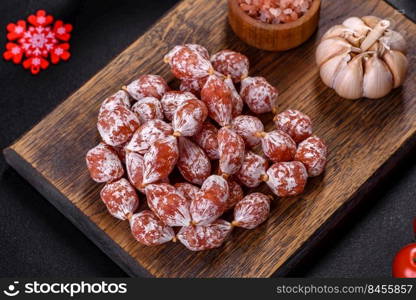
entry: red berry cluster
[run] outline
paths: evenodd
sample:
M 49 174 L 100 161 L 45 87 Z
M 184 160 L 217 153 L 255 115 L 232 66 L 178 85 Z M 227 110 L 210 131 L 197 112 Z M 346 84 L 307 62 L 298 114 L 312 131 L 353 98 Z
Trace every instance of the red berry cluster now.
M 133 235 L 140 243 L 151 246 L 177 239 L 190 250 L 197 251 L 215 248 L 221 245 L 234 227 L 252 229 L 264 222 L 269 216 L 271 196 L 260 193 L 245 194 L 241 184 L 248 188 L 254 188 L 265 182 L 274 194 L 280 197 L 296 196 L 303 192 L 308 176 L 317 176 L 323 172 L 326 161 L 326 147 L 322 140 L 312 135 L 311 119 L 297 110 L 288 110 L 276 115 L 274 121 L 277 129 L 265 133 L 262 121 L 254 115 L 241 115 L 245 103 L 254 114 L 275 112 L 278 94 L 277 90 L 262 77 L 248 77 L 249 62 L 246 56 L 230 50 L 223 50 L 210 57 L 207 50 L 200 45 L 188 44 L 174 47 L 163 59 L 170 65 L 172 73 L 181 81 L 181 91 L 172 91 L 162 77 L 155 75 L 143 75 L 104 101 L 99 111 L 97 127 L 103 141 L 87 153 L 86 160 L 92 179 L 98 182 L 107 182 L 101 192 L 101 198 L 113 216 L 122 220 L 129 220 Z M 135 214 L 139 201 L 136 190 L 146 195 L 148 209 Z M 169 176 L 176 167 L 185 181 L 170 185 Z M 234 209 L 232 223 L 221 218 L 229 209 Z M 265 157 L 254 152 L 252 148 L 261 144 Z M 173 227 L 182 227 L 175 233 Z M 126 169 L 128 179 L 123 178 Z M 269 160 L 274 163 L 269 167 Z

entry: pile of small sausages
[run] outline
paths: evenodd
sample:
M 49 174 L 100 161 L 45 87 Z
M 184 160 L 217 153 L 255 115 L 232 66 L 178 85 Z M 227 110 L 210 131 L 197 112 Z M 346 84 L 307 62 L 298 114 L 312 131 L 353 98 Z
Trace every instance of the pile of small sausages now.
M 178 240 L 191 251 L 207 250 L 221 246 L 234 227 L 253 229 L 265 221 L 270 213 L 270 202 L 274 197 L 259 192 L 245 193 L 264 182 L 277 197 L 297 196 L 303 192 L 308 178 L 322 174 L 326 163 L 327 149 L 321 138 L 312 135 L 312 123 L 308 116 L 296 110 L 287 110 L 277 114 L 278 91 L 262 77 L 249 77 L 249 59 L 242 54 L 229 50 L 223 50 L 211 56 L 204 47 L 194 44 L 175 46 L 164 58 L 174 76 L 180 80 L 180 90 L 171 90 L 166 81 L 158 75 L 143 75 L 103 101 L 99 110 L 97 126 L 102 142 L 87 152 L 86 161 L 92 180 L 105 184 L 100 193 L 101 198 L 111 215 L 121 220 L 129 220 L 132 233 L 137 241 L 148 246 L 152 246 Z M 275 130 L 265 132 L 263 124 L 257 115 L 274 112 Z M 142 205 L 138 213 L 139 199 L 137 191 L 146 195 L 147 204 Z M 230 210 L 234 210 L 230 222 L 224 219 Z M 181 174 L 169 177 L 176 169 Z

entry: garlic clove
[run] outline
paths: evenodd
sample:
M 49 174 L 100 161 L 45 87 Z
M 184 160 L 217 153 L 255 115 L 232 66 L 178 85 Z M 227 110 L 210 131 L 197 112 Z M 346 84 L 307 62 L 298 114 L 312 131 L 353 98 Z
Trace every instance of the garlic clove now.
M 364 36 L 372 29 L 364 23 L 364 21 L 357 17 L 351 17 L 347 19 L 341 24 L 353 30 L 359 34 L 360 35 L 364 35 Z
M 331 88 L 333 87 L 334 78 L 335 78 L 339 71 L 345 67 L 347 63 L 351 60 L 351 56 L 348 54 L 341 54 L 330 59 L 323 63 L 320 68 L 320 74 L 321 78 L 325 85 L 326 85 Z
M 408 61 L 405 55 L 402 53 L 398 51 L 390 50 L 392 51 L 386 51 L 383 56 L 383 59 L 392 73 L 394 83 L 393 84 L 393 89 L 402 85 L 406 77 L 406 75 L 408 68 Z
M 362 61 L 363 55 L 361 54 L 354 57 L 350 62 L 340 69 L 335 78 L 334 77 L 333 87 L 338 94 L 340 96 L 347 99 L 357 99 L 362 97 L 363 87 L 363 70 Z
M 318 45 L 316 52 L 316 63 L 320 66 L 325 62 L 331 58 L 338 55 L 351 53 L 349 52 L 353 51 L 357 51 L 357 48 L 351 46 L 348 42 L 341 38 L 332 38 L 324 40 Z
M 355 34 L 347 34 L 344 38 L 349 42 L 355 47 L 359 48 L 360 45 L 362 41 L 365 37 L 363 36 L 358 36 Z
M 339 25 L 339 24 L 328 29 L 322 37 L 321 39 L 323 40 L 336 37 L 343 37 L 348 33 L 353 33 L 354 31 L 350 29 L 343 25 Z
M 363 96 L 372 99 L 377 99 L 385 96 L 392 90 L 393 86 L 393 78 L 391 73 L 389 69 L 385 63 L 375 55 L 369 57 L 365 57 L 364 62 L 365 62 L 364 67 L 365 71 L 363 81 Z
M 390 50 L 396 50 L 401 52 L 405 54 L 407 49 L 406 41 L 402 35 L 399 32 L 388 29 L 385 32 L 384 36 L 381 37 L 379 41 L 384 45 L 384 47 Z
M 383 36 L 390 25 L 390 21 L 384 19 L 379 22 L 368 34 L 362 43 L 360 47 L 362 51 L 366 51 Z
M 366 36 L 360 36 L 353 30 L 343 25 L 336 25 L 332 27 L 323 35 L 324 36 L 320 39 L 322 40 L 339 37 L 340 38 L 342 38 L 346 40 L 351 44 L 356 47 L 360 47 L 359 46 L 361 42 L 365 37 Z
M 381 18 L 374 16 L 365 16 L 360 18 L 365 22 L 365 24 L 372 28 L 374 28 L 381 20 Z
M 380 44 L 379 42 L 375 42 L 368 50 L 368 51 L 372 51 L 376 52 L 379 51 Z

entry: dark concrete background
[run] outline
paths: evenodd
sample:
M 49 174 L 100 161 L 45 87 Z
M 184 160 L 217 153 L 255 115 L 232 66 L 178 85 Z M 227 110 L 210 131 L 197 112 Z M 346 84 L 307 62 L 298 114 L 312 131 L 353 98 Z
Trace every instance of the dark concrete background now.
M 69 62 L 54 66 L 35 78 L 20 67 L 0 59 L 0 148 L 4 148 L 29 129 L 137 38 L 167 10 L 175 4 L 178 0 L 154 0 L 150 1 L 128 0 L 113 1 L 109 0 L 43 0 L 31 1 L 2 0 L 0 4 L 0 50 L 4 50 L 7 23 L 23 18 L 39 9 L 45 9 L 55 16 L 73 24 L 75 28 L 71 42 L 72 57 Z M 21 276 L 64 276 L 68 277 L 85 276 L 123 276 L 127 275 L 9 166 L 0 155 L 0 277 Z M 416 159 L 413 151 L 381 185 L 374 190 L 340 227 L 336 230 L 289 275 L 293 276 L 332 277 L 390 277 L 390 264 L 395 252 L 412 239 L 411 221 L 416 215 Z M 416 20 L 416 3 L 412 0 L 390 0 L 412 18 Z

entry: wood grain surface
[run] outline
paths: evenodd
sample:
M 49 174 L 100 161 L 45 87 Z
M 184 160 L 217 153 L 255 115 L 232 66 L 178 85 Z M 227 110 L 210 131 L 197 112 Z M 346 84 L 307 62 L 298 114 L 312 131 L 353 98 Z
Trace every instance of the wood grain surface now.
M 236 37 L 227 23 L 227 4 L 225 0 L 184 0 L 168 13 L 152 28 L 135 42 L 19 140 L 5 151 L 6 159 L 15 168 L 106 253 L 132 276 L 181 277 L 269 277 L 273 275 L 283 275 L 295 264 L 335 226 L 394 165 L 414 144 L 416 127 L 416 87 L 415 62 L 416 25 L 381 0 L 322 1 L 319 29 L 305 44 L 293 50 L 280 53 L 265 52 L 248 46 Z M 139 75 L 149 73 L 160 74 L 169 80 L 173 79 L 167 66 L 162 61 L 163 55 L 174 45 L 190 42 L 199 43 L 207 47 L 212 53 L 227 47 L 246 54 L 251 62 L 251 75 L 263 75 L 280 90 L 280 109 L 298 109 L 308 114 L 314 122 L 315 133 L 326 140 L 329 147 L 329 162 L 325 174 L 309 181 L 306 191 L 302 196 L 288 199 L 276 199 L 272 204 L 271 218 L 255 230 L 236 229 L 227 243 L 219 249 L 197 253 L 190 252 L 177 242 L 157 247 L 144 247 L 137 243 L 130 234 L 128 223 L 119 221 L 109 215 L 99 197 L 101 187 L 89 178 L 84 159 L 86 152 L 100 140 L 95 126 L 99 106 L 102 100 Z M 403 88 L 396 89 L 384 99 L 352 101 L 343 100 L 321 82 L 314 60 L 314 51 L 319 38 L 330 26 L 340 23 L 348 16 L 360 16 L 370 14 L 392 19 L 400 32 L 405 35 L 409 45 L 410 72 Z M 272 114 L 261 116 L 270 130 Z

